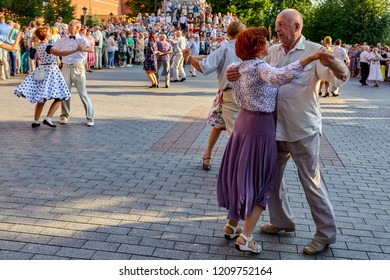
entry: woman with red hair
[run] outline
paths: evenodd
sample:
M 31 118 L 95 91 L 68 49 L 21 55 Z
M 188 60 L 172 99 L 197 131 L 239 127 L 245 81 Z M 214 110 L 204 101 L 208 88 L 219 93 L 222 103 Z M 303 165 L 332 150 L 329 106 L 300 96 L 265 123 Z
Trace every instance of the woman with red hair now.
M 235 43 L 236 55 L 243 61 L 230 66 L 238 68 L 241 75 L 239 79 L 233 83 L 233 95 L 236 102 L 241 108 L 234 123 L 233 131 L 226 147 L 222 161 L 217 183 L 217 193 L 218 205 L 228 210 L 228 222 L 226 226 L 233 229 L 233 234 L 224 234 L 227 239 L 237 238 L 235 246 L 237 250 L 258 253 L 262 252 L 261 246 L 252 241 L 252 234 L 257 222 L 266 206 L 270 191 L 273 185 L 277 166 L 277 147 L 275 137 L 275 117 L 273 113 L 275 109 L 277 93 L 277 87 L 290 82 L 302 73 L 306 65 L 321 57 L 323 50 L 317 52 L 301 60 L 282 68 L 274 68 L 260 58 L 267 54 L 267 30 L 263 28 L 249 28 L 239 33 Z M 244 226 L 242 230 L 238 226 L 238 220 L 245 220 Z

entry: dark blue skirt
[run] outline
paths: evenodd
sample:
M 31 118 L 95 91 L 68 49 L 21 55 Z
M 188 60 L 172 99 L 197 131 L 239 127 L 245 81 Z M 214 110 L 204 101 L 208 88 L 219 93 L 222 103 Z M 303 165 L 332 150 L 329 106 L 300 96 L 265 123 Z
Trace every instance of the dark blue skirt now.
M 242 109 L 240 110 L 234 123 L 233 132 L 227 144 L 223 157 L 217 181 L 217 199 L 219 207 L 225 207 L 228 211 L 227 218 L 233 220 L 243 220 L 252 213 L 253 207 L 257 205 L 261 206 L 265 209 L 267 201 L 269 197 L 274 183 L 277 167 L 277 147 L 275 137 L 275 119 L 273 113 L 252 112 Z

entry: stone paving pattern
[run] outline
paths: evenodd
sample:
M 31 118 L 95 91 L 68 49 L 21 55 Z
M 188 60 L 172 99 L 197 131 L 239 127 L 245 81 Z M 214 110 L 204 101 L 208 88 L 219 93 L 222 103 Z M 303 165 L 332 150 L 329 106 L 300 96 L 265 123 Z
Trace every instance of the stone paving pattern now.
M 303 246 L 311 240 L 315 229 L 305 197 L 299 182 L 293 162 L 289 163 L 286 172 L 289 195 L 296 218 L 297 232 L 271 236 L 259 234 L 258 226 L 253 236 L 264 248 L 258 256 L 234 250 L 234 242 L 225 240 L 222 231 L 227 214 L 216 206 L 215 187 L 218 169 L 226 142 L 225 134 L 218 141 L 210 172 L 202 171 L 201 159 L 210 131 L 205 119 L 216 92 L 216 75 L 189 77 L 185 83 L 172 84 L 170 88 L 150 89 L 140 65 L 130 69 L 100 70 L 88 75 L 88 89 L 96 111 L 95 127 L 85 127 L 84 111 L 74 88 L 72 100 L 71 118 L 68 124 L 52 129 L 43 125 L 38 129 L 30 128 L 34 105 L 13 95 L 13 91 L 24 77 L 0 82 L 0 259 L 51 259 L 134 259 L 138 260 L 161 259 L 216 259 L 220 260 L 243 259 L 299 260 L 310 259 L 390 259 L 390 158 L 390 83 L 381 83 L 379 88 L 362 87 L 354 77 L 341 90 L 340 97 L 321 98 L 324 130 L 321 149 L 322 173 L 329 189 L 337 219 L 338 231 L 337 243 L 318 256 L 306 256 L 302 254 Z M 267 210 L 259 223 L 269 221 Z

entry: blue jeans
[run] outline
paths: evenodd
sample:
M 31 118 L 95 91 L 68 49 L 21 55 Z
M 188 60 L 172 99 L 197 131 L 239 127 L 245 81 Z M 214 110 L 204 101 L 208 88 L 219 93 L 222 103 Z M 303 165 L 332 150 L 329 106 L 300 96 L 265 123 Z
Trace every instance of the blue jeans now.
M 9 51 L 8 54 L 8 59 L 11 61 L 12 67 L 10 71 L 10 74 L 13 76 L 17 75 L 16 74 L 16 51 Z
M 114 63 L 114 57 L 115 51 L 110 51 L 112 52 L 108 52 L 108 57 L 109 55 L 108 62 L 109 62 L 108 65 L 109 67 L 113 67 L 115 66 Z

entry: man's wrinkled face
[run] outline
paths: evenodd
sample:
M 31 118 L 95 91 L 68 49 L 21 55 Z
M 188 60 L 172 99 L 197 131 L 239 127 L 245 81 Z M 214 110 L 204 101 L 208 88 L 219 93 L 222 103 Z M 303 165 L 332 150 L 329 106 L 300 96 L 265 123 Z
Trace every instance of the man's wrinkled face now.
M 281 15 L 279 15 L 276 20 L 275 25 L 275 30 L 278 35 L 280 41 L 284 44 L 289 44 L 294 41 L 296 29 L 295 28 L 295 24 L 291 23 L 285 16 Z

